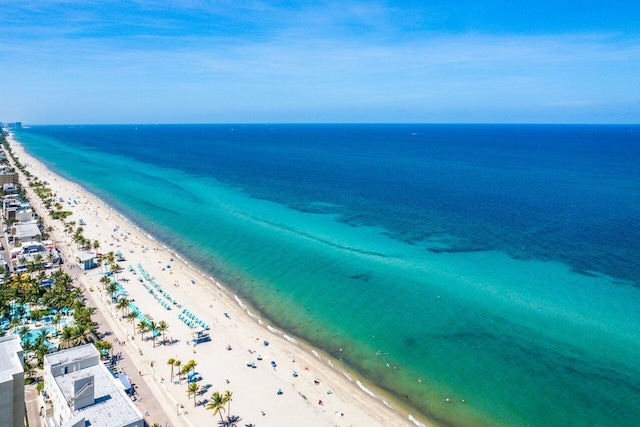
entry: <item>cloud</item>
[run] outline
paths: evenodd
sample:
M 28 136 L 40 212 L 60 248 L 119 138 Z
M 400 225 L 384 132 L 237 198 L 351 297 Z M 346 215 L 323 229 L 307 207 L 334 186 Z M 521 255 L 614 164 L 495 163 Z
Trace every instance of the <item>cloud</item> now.
M 640 36 L 612 31 L 530 35 L 474 31 L 435 31 L 424 24 L 440 18 L 427 16 L 429 11 L 394 8 L 382 2 L 341 2 L 305 3 L 294 8 L 278 2 L 244 1 L 137 1 L 125 3 L 121 10 L 111 3 L 40 2 L 27 0 L 18 4 L 12 14 L 0 18 L 0 54 L 4 58 L 0 73 L 6 87 L 55 93 L 57 102 L 92 94 L 96 101 L 111 105 L 136 105 L 138 110 L 166 105 L 182 105 L 203 110 L 233 108 L 237 111 L 261 108 L 276 111 L 298 111 L 399 110 L 432 111 L 439 109 L 488 111 L 494 105 L 527 112 L 532 108 L 581 108 L 580 102 L 593 102 L 594 109 L 618 99 L 629 110 L 638 107 L 631 88 L 640 87 Z

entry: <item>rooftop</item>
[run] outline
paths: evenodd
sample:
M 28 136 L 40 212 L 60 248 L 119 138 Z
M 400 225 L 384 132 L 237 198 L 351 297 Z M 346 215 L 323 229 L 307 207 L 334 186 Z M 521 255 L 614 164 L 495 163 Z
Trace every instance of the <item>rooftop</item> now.
M 23 350 L 21 345 L 19 336 L 11 334 L 0 338 L 0 382 L 10 379 L 14 374 L 23 371 L 22 361 L 20 356 L 17 355 L 22 353 Z
M 55 377 L 56 382 L 67 402 L 71 401 L 73 394 L 74 381 L 79 379 L 93 376 L 95 403 L 72 412 L 74 416 L 79 415 L 84 416 L 91 427 L 107 427 L 128 425 L 142 419 L 142 414 L 124 392 L 124 387 L 121 381 L 113 376 L 102 362 L 70 373 L 60 375 Z M 50 354 L 46 356 L 51 364 L 63 364 L 96 356 L 97 350 L 91 345 L 86 345 Z
M 33 222 L 34 223 L 14 224 L 15 232 L 15 237 L 22 239 L 25 237 L 31 237 L 35 236 L 40 235 L 40 231 L 38 227 L 37 223 Z
M 50 365 L 65 364 L 74 361 L 82 360 L 97 355 L 97 351 L 93 345 L 89 344 L 69 349 L 48 354 L 45 357 Z
M 80 262 L 84 262 L 95 258 L 95 256 L 93 253 L 85 252 L 81 252 L 77 254 L 77 257 Z
M 69 403 L 73 395 L 73 384 L 76 379 L 94 376 L 94 393 L 95 403 L 75 411 L 74 414 L 82 414 L 92 427 L 102 426 L 107 427 L 126 425 L 142 418 L 142 415 L 130 399 L 124 392 L 124 387 L 121 381 L 113 376 L 102 363 L 74 372 L 56 377 L 57 383 Z

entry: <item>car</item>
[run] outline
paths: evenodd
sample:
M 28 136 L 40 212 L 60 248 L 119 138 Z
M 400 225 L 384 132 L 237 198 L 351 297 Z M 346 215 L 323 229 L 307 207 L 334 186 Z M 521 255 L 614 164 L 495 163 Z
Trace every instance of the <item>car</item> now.
M 47 269 L 54 267 L 52 266 L 54 265 L 50 262 L 45 262 L 44 264 L 44 268 Z

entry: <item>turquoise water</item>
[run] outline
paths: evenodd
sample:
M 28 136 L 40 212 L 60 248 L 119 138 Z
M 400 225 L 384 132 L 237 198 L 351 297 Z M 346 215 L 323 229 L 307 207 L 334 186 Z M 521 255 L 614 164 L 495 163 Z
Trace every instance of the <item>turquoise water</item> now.
M 29 331 L 22 340 L 23 344 L 27 343 L 32 344 L 34 343 L 37 337 L 43 330 L 46 331 L 50 339 L 56 331 L 56 327 L 42 327 L 40 328 L 34 328 L 29 330 Z M 47 344 L 51 347 L 54 347 L 50 340 L 46 340 Z M 17 333 L 17 331 L 13 333 Z
M 170 126 L 166 127 L 35 127 L 17 135 L 31 153 L 65 176 L 85 186 L 171 246 L 232 287 L 241 298 L 253 302 L 280 327 L 339 358 L 366 379 L 401 399 L 409 394 L 408 404 L 416 418 L 430 417 L 452 425 L 638 425 L 640 388 L 640 280 L 637 263 L 640 208 L 639 135 L 618 127 L 407 127 L 249 127 Z

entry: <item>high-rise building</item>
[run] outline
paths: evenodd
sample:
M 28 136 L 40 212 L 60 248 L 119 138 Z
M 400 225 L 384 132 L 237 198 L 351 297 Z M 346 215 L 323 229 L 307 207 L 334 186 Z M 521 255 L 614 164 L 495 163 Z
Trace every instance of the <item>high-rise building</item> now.
M 20 341 L 20 337 L 14 334 L 0 338 L 0 426 L 13 427 L 23 427 L 25 418 L 25 404 L 23 356 L 23 350 Z

